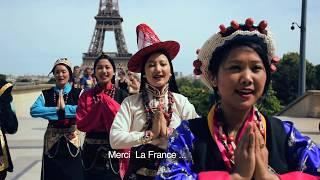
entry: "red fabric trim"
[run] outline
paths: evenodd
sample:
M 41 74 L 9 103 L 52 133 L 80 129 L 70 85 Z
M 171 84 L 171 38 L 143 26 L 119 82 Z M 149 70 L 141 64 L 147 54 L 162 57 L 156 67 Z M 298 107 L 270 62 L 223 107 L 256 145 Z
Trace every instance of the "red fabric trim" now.
M 287 173 L 286 174 L 278 175 L 278 177 L 282 180 L 320 180 L 320 177 L 319 176 L 315 176 L 308 174 L 297 171 L 293 172 Z
M 200 172 L 198 175 L 198 179 L 201 180 L 226 180 L 230 179 L 230 176 L 228 172 L 224 171 L 207 171 L 203 172 Z
M 172 61 L 176 56 L 178 53 L 180 49 L 180 46 L 178 42 L 174 41 L 163 41 L 165 42 L 161 42 L 155 43 L 140 50 L 131 57 L 129 61 L 127 66 L 128 66 L 129 71 L 140 73 L 141 71 L 141 67 L 144 62 L 146 54 L 147 55 L 149 55 L 157 51 L 162 50 L 167 52 L 170 60 Z
M 77 127 L 80 131 L 87 132 L 109 132 L 113 121 L 116 114 L 120 108 L 120 105 L 113 99 L 109 96 L 102 92 L 97 95 L 100 99 L 97 103 L 93 100 L 96 89 L 96 87 L 82 94 L 79 100 L 76 115 L 76 119 Z

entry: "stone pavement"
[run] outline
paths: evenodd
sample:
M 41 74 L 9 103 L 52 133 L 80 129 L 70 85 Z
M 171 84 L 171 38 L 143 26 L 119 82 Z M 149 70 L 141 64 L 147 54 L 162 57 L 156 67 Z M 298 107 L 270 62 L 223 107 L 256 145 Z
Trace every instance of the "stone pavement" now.
M 13 161 L 14 167 L 14 173 L 8 173 L 7 180 L 33 180 L 40 179 L 41 161 L 43 141 L 43 137 L 47 123 L 47 121 L 40 118 L 23 117 L 25 118 L 19 118 L 19 128 L 16 134 L 7 136 Z M 284 120 L 289 120 L 293 121 L 298 129 L 305 134 L 311 137 L 316 143 L 320 144 L 320 134 L 318 128 L 318 124 L 320 121 L 320 119 L 308 118 L 296 118 L 280 117 Z
M 19 118 L 19 128 L 17 133 L 13 135 L 7 135 L 8 142 L 13 162 L 14 168 L 13 173 L 8 173 L 7 179 L 18 180 L 33 180 L 40 179 L 41 162 L 42 158 L 43 140 L 44 133 L 47 125 L 47 121 L 39 118 Z

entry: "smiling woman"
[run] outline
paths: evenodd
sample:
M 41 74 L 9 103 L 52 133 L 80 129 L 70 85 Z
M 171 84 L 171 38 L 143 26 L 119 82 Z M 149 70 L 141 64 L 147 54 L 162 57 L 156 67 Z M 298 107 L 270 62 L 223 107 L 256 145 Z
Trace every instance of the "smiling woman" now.
M 139 51 L 128 61 L 128 70 L 137 73 L 141 73 L 141 80 L 140 93 L 130 96 L 124 100 L 119 111 L 116 116 L 111 128 L 110 137 L 110 143 L 112 147 L 116 149 L 127 148 L 131 148 L 130 164 L 126 174 L 125 179 L 154 179 L 160 162 L 166 156 L 162 156 L 166 148 L 168 138 L 176 127 L 185 119 L 198 117 L 194 107 L 188 100 L 188 99 L 179 93 L 176 83 L 171 62 L 179 52 L 180 44 L 175 41 L 160 41 L 152 29 L 145 24 L 141 24 L 137 26 L 137 39 Z M 151 153 L 154 155 L 137 157 L 136 154 L 147 155 Z M 160 153 L 160 156 L 155 155 Z
M 76 128 L 75 115 L 79 96 L 81 89 L 73 88 L 69 82 L 70 78 L 72 74 L 70 61 L 66 58 L 60 58 L 55 62 L 51 71 L 54 75 L 56 86 L 47 90 L 43 90 L 41 95 L 39 96 L 30 109 L 30 113 L 32 117 L 39 117 L 48 120 L 48 125 L 44 137 L 44 147 L 41 174 L 41 179 L 51 180 L 52 179 L 62 179 L 66 180 L 71 178 L 82 180 L 83 178 L 82 164 L 80 155 L 80 146 L 79 133 Z
M 177 153 L 177 158 L 168 158 L 162 162 L 158 172 L 157 179 L 272 179 L 318 179 L 320 163 L 320 148 L 307 137 L 303 136 L 290 122 L 283 122 L 275 117 L 269 117 L 259 112 L 255 105 L 260 98 L 266 93 L 271 79 L 271 73 L 275 71 L 279 59 L 274 54 L 274 44 L 269 31 L 266 29 L 267 25 L 266 21 L 262 21 L 256 26 L 251 18 L 247 18 L 245 24 L 239 24 L 235 21 L 231 21 L 231 26 L 227 28 L 220 24 L 220 31 L 209 38 L 203 45 L 198 54 L 198 59 L 194 64 L 196 74 L 200 76 L 207 87 L 213 89 L 218 100 L 211 108 L 207 117 L 197 118 L 182 122 L 170 139 L 167 151 L 169 153 Z
M 87 179 L 93 180 L 108 179 L 119 179 L 123 172 L 120 168 L 124 163 L 116 158 L 109 158 L 108 154 L 115 152 L 110 146 L 109 139 L 109 132 L 115 116 L 119 109 L 122 101 L 128 94 L 124 91 L 114 86 L 116 69 L 113 59 L 106 54 L 102 54 L 94 61 L 94 74 L 97 80 L 97 85 L 91 89 L 84 92 L 79 99 L 76 117 L 77 128 L 81 131 L 86 132 L 86 134 L 83 146 L 83 153 L 82 153 L 85 177 Z

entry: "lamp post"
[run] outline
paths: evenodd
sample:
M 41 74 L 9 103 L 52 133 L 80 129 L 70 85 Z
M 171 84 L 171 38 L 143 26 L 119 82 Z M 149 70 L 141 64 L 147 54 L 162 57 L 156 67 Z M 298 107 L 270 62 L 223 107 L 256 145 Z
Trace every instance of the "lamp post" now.
M 306 14 L 307 4 L 307 0 L 302 0 L 301 22 L 300 27 L 296 22 L 292 22 L 291 29 L 292 30 L 294 30 L 295 29 L 294 25 L 296 25 L 300 30 L 300 53 L 299 72 L 298 91 L 298 96 L 300 96 L 304 94 L 306 89 L 306 68 L 305 51 L 306 33 Z

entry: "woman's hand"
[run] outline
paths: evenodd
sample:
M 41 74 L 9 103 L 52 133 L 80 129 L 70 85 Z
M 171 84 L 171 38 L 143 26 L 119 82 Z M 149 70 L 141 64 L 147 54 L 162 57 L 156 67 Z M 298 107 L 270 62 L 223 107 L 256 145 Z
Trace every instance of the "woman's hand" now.
M 60 90 L 59 94 L 60 102 L 60 109 L 63 110 L 65 109 L 65 104 L 63 96 L 63 90 Z
M 152 128 L 151 130 L 153 134 L 153 139 L 157 138 L 158 137 L 159 137 L 161 129 L 161 119 L 165 117 L 164 116 L 162 112 L 159 107 L 158 108 L 154 114 L 154 116 L 152 122 Z
M 164 113 L 164 109 L 163 106 L 159 106 L 159 110 L 160 110 L 162 115 L 160 117 L 160 122 L 161 126 L 160 131 L 160 136 L 163 137 L 167 137 L 167 129 L 168 129 L 167 125 L 167 121 L 164 115 L 165 111 Z
M 265 141 L 260 131 L 256 125 L 254 125 L 255 143 L 255 157 L 256 163 L 255 161 L 254 179 L 257 180 L 267 180 L 278 179 L 278 177 L 274 174 L 270 173 L 268 170 L 268 151 L 265 144 Z
M 56 109 L 57 111 L 61 109 L 61 104 L 60 91 L 59 92 L 57 100 L 57 104 Z
M 233 179 L 232 177 L 240 177 L 235 179 L 252 179 L 254 173 L 256 161 L 255 156 L 255 136 L 253 126 L 255 126 L 251 123 L 249 123 L 245 133 L 239 143 L 237 149 L 236 147 L 235 156 L 235 164 L 234 173 L 230 175 L 232 180 Z

